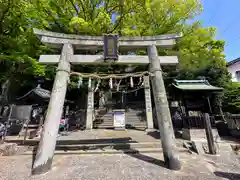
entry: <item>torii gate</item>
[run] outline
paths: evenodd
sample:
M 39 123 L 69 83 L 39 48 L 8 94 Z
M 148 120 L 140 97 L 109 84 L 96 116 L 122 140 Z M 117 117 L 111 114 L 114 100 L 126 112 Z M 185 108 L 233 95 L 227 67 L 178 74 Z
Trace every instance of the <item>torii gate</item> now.
M 38 36 L 41 42 L 53 48 L 61 49 L 61 55 L 41 55 L 39 61 L 40 63 L 49 64 L 58 64 L 57 71 L 45 120 L 43 132 L 40 141 L 35 160 L 33 164 L 32 174 L 40 174 L 46 172 L 51 169 L 52 161 L 54 154 L 59 125 L 59 121 L 61 117 L 66 93 L 68 81 L 70 74 L 70 64 L 90 64 L 105 63 L 102 55 L 74 55 L 74 49 L 85 49 L 96 50 L 103 49 L 104 44 L 103 41 L 103 36 L 81 36 L 50 32 L 34 29 L 34 33 Z M 118 60 L 114 63 L 123 64 L 139 64 L 146 65 L 150 64 L 149 69 L 153 76 L 151 80 L 158 121 L 161 134 L 161 139 L 165 164 L 169 167 L 167 168 L 178 170 L 181 166 L 178 156 L 174 153 L 175 141 L 170 112 L 162 75 L 161 65 L 176 65 L 179 59 L 175 56 L 158 56 L 157 47 L 162 48 L 170 48 L 175 44 L 175 40 L 181 37 L 181 35 L 175 34 L 170 35 L 151 36 L 139 37 L 119 37 L 118 44 L 120 50 L 125 50 L 148 49 L 148 56 L 125 55 L 119 56 Z

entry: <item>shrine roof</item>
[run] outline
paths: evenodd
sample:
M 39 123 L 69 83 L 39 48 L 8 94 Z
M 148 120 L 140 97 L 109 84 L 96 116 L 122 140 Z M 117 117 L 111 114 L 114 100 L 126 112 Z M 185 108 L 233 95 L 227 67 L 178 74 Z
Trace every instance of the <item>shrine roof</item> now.
M 45 101 L 49 101 L 49 100 L 51 96 L 51 91 L 41 88 L 39 85 L 37 87 L 29 91 L 29 92 L 22 96 L 16 99 L 17 101 L 21 100 L 32 99 L 36 99 L 36 101 L 40 99 L 41 99 Z M 65 100 L 65 104 L 66 102 L 68 103 L 72 103 L 71 101 L 67 100 Z
M 17 100 L 19 100 L 24 99 L 31 96 L 37 96 L 43 99 L 48 99 L 46 100 L 50 99 L 51 93 L 50 91 L 43 89 L 42 88 L 38 86 L 38 87 L 35 88 L 31 90 L 27 93 L 21 97 L 17 98 Z
M 206 80 L 175 80 L 173 84 L 173 86 L 177 88 L 178 89 L 185 91 L 221 91 L 224 89 L 220 87 L 213 86 Z

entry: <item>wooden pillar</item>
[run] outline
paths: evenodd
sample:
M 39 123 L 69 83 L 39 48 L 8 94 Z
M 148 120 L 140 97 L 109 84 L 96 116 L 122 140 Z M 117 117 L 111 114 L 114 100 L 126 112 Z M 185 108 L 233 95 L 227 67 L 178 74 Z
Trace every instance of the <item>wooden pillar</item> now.
M 87 107 L 86 125 L 86 129 L 90 130 L 90 128 L 91 130 L 93 125 L 94 109 L 94 85 L 92 81 L 89 81 L 88 87 L 89 85 L 88 92 Z
M 70 62 L 73 55 L 73 48 L 71 44 L 64 44 L 62 50 L 61 56 L 59 62 L 55 79 L 49 104 L 46 116 L 43 130 L 35 159 L 33 165 L 32 170 L 32 174 L 39 174 L 44 173 L 50 170 L 54 154 L 55 148 L 59 127 L 60 119 L 62 114 L 65 97 L 67 89 L 68 80 L 70 72 Z
M 178 156 L 174 153 L 174 147 L 176 147 L 174 134 L 169 107 L 167 98 L 163 79 L 162 75 L 162 71 L 158 57 L 158 54 L 157 49 L 155 45 L 151 45 L 148 49 L 148 53 L 150 64 L 150 70 L 153 75 L 151 81 L 153 89 L 153 93 L 155 104 L 158 122 L 160 131 L 162 147 L 163 147 L 163 153 L 166 166 L 171 169 L 178 170 L 182 167 L 181 166 Z
M 207 96 L 207 101 L 209 109 L 209 112 L 212 116 L 212 112 L 213 113 L 211 104 L 210 99 L 208 94 Z
M 149 80 L 149 76 L 144 76 L 144 87 L 145 101 L 146 111 L 147 125 L 147 129 L 148 133 L 150 131 L 154 131 L 153 117 L 152 108 L 151 93 Z

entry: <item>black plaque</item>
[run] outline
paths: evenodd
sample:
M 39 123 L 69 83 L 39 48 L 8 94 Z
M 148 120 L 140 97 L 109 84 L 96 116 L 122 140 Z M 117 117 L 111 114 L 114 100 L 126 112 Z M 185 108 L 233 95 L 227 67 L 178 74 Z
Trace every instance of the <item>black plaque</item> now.
M 118 60 L 118 35 L 104 35 L 104 60 L 114 60 L 112 61 Z

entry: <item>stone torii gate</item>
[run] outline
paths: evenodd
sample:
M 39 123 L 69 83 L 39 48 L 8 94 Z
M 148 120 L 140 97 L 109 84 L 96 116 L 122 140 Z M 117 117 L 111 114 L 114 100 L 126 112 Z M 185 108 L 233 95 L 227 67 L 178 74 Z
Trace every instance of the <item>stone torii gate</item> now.
M 60 120 L 63 109 L 64 102 L 67 89 L 68 79 L 70 75 L 70 64 L 101 64 L 106 63 L 103 58 L 103 55 L 74 55 L 74 49 L 79 50 L 96 50 L 103 49 L 104 44 L 103 40 L 103 36 L 81 36 L 50 32 L 34 29 L 34 33 L 38 36 L 41 42 L 53 48 L 61 49 L 61 55 L 41 55 L 39 61 L 40 63 L 47 64 L 58 64 L 56 75 L 48 108 L 45 120 L 44 127 L 32 169 L 32 174 L 40 174 L 46 172 L 51 169 L 52 159 L 53 159 Z M 157 47 L 162 48 L 170 48 L 175 44 L 175 40 L 182 36 L 175 34 L 168 35 L 137 37 L 119 37 L 118 42 L 119 50 L 129 50 L 148 49 L 148 56 L 124 55 L 120 55 L 117 61 L 113 62 L 120 64 L 135 64 L 150 65 L 149 69 L 152 74 L 151 81 L 159 126 L 161 134 L 161 139 L 165 163 L 168 168 L 178 170 L 181 166 L 178 156 L 174 153 L 175 141 L 170 113 L 163 79 L 161 65 L 176 65 L 179 59 L 175 56 L 158 56 Z

